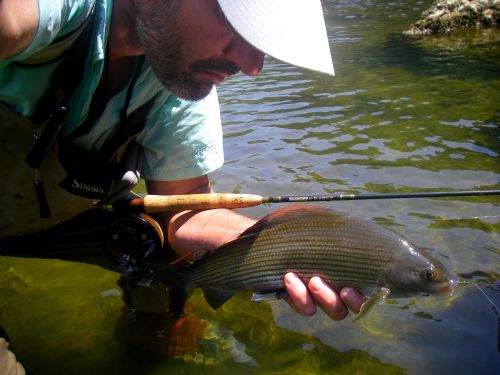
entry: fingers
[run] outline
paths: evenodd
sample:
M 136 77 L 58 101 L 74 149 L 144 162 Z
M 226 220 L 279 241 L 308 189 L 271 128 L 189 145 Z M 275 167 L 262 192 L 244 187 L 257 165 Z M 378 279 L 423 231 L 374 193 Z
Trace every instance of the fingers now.
M 312 296 L 316 302 L 327 315 L 334 320 L 341 320 L 345 318 L 348 314 L 348 310 L 346 306 L 340 298 L 336 291 L 335 291 L 324 282 L 320 277 L 314 277 L 309 280 L 308 288 Z
M 362 305 L 367 299 L 367 298 L 353 288 L 347 287 L 340 290 L 340 297 L 346 306 L 352 311 L 357 314 L 359 313 Z
M 366 298 L 356 290 L 352 288 L 344 288 L 338 293 L 334 290 L 319 277 L 312 277 L 309 281 L 307 287 L 304 284 L 294 273 L 287 273 L 284 279 L 285 287 L 289 296 L 286 300 L 294 310 L 300 314 L 307 316 L 313 315 L 316 311 L 318 305 L 332 320 L 341 320 L 345 318 L 350 310 L 357 314 Z
M 284 278 L 284 282 L 289 298 L 285 298 L 285 299 L 293 309 L 297 312 L 302 315 L 309 316 L 313 315 L 316 311 L 316 305 L 306 287 L 303 283 L 295 274 L 291 273 L 287 273 Z

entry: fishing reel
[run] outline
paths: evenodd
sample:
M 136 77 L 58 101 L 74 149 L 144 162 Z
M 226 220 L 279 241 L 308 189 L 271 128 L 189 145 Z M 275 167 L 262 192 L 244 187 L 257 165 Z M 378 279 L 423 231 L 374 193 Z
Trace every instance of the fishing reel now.
M 119 217 L 110 224 L 105 239 L 105 250 L 112 263 L 119 267 L 124 272 L 143 267 L 149 262 L 157 261 L 166 256 L 164 248 L 164 237 L 163 232 L 159 224 L 149 215 L 143 213 L 136 215 L 132 214 Z
M 131 214 L 119 217 L 110 224 L 106 235 L 105 246 L 107 254 L 111 261 L 122 273 L 118 283 L 123 293 L 122 299 L 130 309 L 153 314 L 162 314 L 166 311 L 170 311 L 177 306 L 175 301 L 178 295 L 169 288 L 161 283 L 149 268 L 148 264 L 170 260 L 174 252 L 168 251 L 168 247 L 164 247 L 164 236 L 160 225 L 149 215 L 141 213 L 137 214 Z M 172 315 L 179 318 L 182 314 L 182 304 Z M 178 298 L 185 298 L 183 294 Z M 169 302 L 174 299 L 174 303 Z

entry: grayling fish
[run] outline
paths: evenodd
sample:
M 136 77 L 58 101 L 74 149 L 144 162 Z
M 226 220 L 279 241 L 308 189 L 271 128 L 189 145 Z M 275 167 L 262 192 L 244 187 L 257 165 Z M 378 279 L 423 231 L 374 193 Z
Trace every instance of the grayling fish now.
M 362 307 L 360 317 L 389 294 L 393 297 L 408 297 L 420 294 L 452 294 L 455 283 L 441 263 L 394 232 L 372 222 L 316 206 L 292 205 L 277 210 L 264 217 L 236 239 L 207 254 L 191 265 L 177 272 L 172 272 L 172 267 L 161 264 L 152 264 L 151 268 L 162 282 L 172 287 L 171 294 L 175 298 L 182 298 L 185 294 L 174 291 L 202 288 L 208 303 L 215 308 L 219 307 L 238 290 L 255 291 L 254 300 L 268 300 L 284 289 L 283 276 L 289 272 L 294 272 L 305 284 L 312 276 L 320 276 L 336 290 L 346 287 L 353 287 L 370 297 Z M 176 309 L 182 311 L 183 302 L 177 302 Z M 174 302 L 171 297 L 171 310 Z

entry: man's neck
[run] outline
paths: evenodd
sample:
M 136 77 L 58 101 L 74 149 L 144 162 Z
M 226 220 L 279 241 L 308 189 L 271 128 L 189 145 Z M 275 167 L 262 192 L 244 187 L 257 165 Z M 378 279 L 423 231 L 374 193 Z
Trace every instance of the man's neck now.
M 133 0 L 113 0 L 113 4 L 111 18 L 111 23 L 109 37 L 110 59 L 112 60 L 124 57 L 136 56 L 144 54 L 144 52 L 139 42 L 135 31 L 134 8 Z

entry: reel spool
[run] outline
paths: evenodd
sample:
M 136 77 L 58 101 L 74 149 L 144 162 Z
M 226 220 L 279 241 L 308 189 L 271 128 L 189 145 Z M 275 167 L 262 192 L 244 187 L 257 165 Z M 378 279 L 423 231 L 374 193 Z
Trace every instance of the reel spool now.
M 159 224 L 149 215 L 142 213 L 138 215 L 131 214 L 121 217 L 111 223 L 107 232 L 105 240 L 105 249 L 111 261 L 123 271 L 127 271 L 146 266 L 146 263 L 156 261 L 165 256 L 165 252 L 163 248 L 164 242 L 164 237 L 163 232 Z

